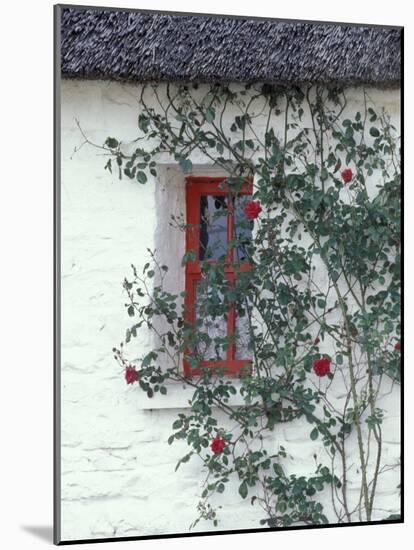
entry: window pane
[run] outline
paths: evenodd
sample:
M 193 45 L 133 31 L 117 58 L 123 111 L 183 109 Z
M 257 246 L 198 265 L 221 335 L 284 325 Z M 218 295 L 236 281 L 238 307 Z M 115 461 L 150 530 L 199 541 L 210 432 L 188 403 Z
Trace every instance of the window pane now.
M 235 221 L 234 228 L 235 226 L 235 232 L 234 239 L 238 241 L 238 245 L 235 250 L 235 260 L 240 262 L 249 260 L 247 252 L 247 247 L 252 239 L 253 221 L 246 218 L 244 211 L 245 205 L 251 200 L 251 196 L 240 196 L 235 199 L 235 205 L 234 209 L 235 215 L 234 217 Z
M 199 335 L 201 341 L 197 347 L 197 351 L 200 355 L 202 360 L 222 360 L 226 358 L 226 353 L 225 346 L 227 339 L 227 321 L 225 315 L 225 311 L 222 294 L 218 292 L 211 293 L 206 287 L 205 282 L 199 282 L 196 288 L 196 320 L 201 323 Z
M 236 314 L 236 318 L 235 327 L 236 330 L 235 357 L 236 360 L 250 360 L 254 357 L 252 351 L 248 349 L 248 347 L 250 340 L 250 326 L 247 315 L 245 311 L 244 315 Z
M 217 260 L 225 258 L 227 247 L 227 235 L 228 199 L 224 196 L 200 196 L 200 247 L 199 256 L 200 260 Z

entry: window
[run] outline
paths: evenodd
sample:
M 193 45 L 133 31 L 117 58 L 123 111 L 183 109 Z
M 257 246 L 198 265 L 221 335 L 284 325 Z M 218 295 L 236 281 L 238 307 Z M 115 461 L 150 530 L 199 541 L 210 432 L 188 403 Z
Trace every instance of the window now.
M 186 295 L 185 302 L 186 320 L 192 323 L 199 323 L 198 329 L 208 334 L 207 344 L 199 353 L 202 357 L 201 366 L 223 368 L 228 375 L 238 374 L 242 368 L 250 365 L 249 355 L 246 342 L 249 332 L 246 326 L 246 317 L 237 317 L 235 305 L 225 306 L 223 301 L 223 315 L 213 318 L 204 310 L 200 309 L 200 296 L 205 292 L 209 292 L 202 271 L 202 262 L 213 264 L 221 263 L 224 267 L 225 278 L 230 284 L 236 282 L 237 272 L 248 271 L 251 267 L 247 260 L 246 245 L 250 241 L 253 222 L 249 222 L 245 219 L 244 206 L 250 199 L 252 192 L 252 182 L 244 183 L 240 192 L 235 197 L 224 184 L 225 178 L 209 177 L 187 177 L 186 204 L 187 216 L 185 285 Z M 184 371 L 186 376 L 199 374 L 199 370 L 190 367 L 191 350 L 186 352 L 184 360 Z M 216 294 L 214 299 L 219 302 L 221 297 Z M 237 237 L 237 247 L 231 242 Z

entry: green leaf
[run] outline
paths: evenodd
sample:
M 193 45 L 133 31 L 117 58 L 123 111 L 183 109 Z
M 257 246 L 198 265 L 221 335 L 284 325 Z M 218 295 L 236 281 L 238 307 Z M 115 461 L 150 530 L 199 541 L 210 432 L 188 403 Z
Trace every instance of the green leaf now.
M 380 133 L 378 129 L 374 127 L 371 127 L 369 131 L 370 135 L 374 137 L 375 137 L 375 138 L 380 136 Z
M 277 504 L 276 509 L 283 514 L 286 511 L 287 507 L 286 503 L 283 501 L 279 501 Z
M 191 262 L 195 261 L 196 257 L 196 255 L 194 251 L 193 250 L 189 250 L 183 257 L 181 263 L 182 266 L 185 266 L 186 262 Z
M 151 351 L 145 356 L 141 364 L 141 367 L 144 368 L 148 366 L 155 358 L 156 360 L 157 355 L 155 352 Z
M 194 452 L 190 452 L 182 458 L 180 459 L 175 468 L 175 471 L 177 471 L 179 467 L 182 463 L 185 463 L 189 461 L 193 453 Z
M 317 439 L 319 434 L 318 429 L 316 427 L 311 431 L 310 436 L 311 440 L 313 441 Z
M 209 92 L 204 97 L 201 102 L 204 107 L 210 107 L 214 100 L 214 96 L 213 94 Z
M 215 110 L 214 108 L 210 106 L 206 111 L 205 115 L 206 119 L 207 122 L 211 123 L 214 121 L 215 117 Z
M 119 145 L 119 142 L 114 138 L 108 137 L 105 142 L 105 145 L 112 149 L 116 149 Z
M 340 275 L 337 271 L 333 270 L 331 273 L 331 277 L 333 282 L 335 282 L 339 279 Z
M 279 464 L 275 463 L 273 464 L 273 468 L 274 470 L 276 475 L 280 477 L 284 477 L 284 473 L 283 469 Z
M 248 487 L 246 481 L 243 481 L 239 487 L 239 492 L 240 496 L 244 499 L 247 497 L 248 491 Z
M 373 122 L 377 119 L 377 116 L 374 110 L 370 107 L 369 109 L 368 107 L 368 112 L 371 116 L 370 117 L 370 121 Z
M 150 121 L 149 120 L 144 114 L 140 114 L 138 118 L 138 125 L 141 130 L 145 133 L 147 133 L 149 126 Z
M 147 178 L 146 174 L 142 171 L 138 171 L 136 177 L 137 181 L 142 184 L 144 184 L 147 182 Z
M 179 164 L 182 169 L 185 173 L 187 172 L 191 172 L 193 166 L 191 160 L 187 158 L 187 159 L 182 158 L 182 159 L 179 160 Z

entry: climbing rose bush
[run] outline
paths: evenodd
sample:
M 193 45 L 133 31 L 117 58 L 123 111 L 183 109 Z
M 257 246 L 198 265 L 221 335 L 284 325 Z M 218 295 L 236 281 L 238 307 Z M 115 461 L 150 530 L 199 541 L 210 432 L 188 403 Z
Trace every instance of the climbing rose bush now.
M 351 111 L 344 91 L 314 87 L 290 90 L 266 85 L 233 89 L 227 86 L 196 87 L 164 85 L 166 89 L 148 85 L 141 90 L 138 138 L 128 149 L 120 139 L 109 137 L 102 148 L 109 157 L 105 168 L 142 184 L 157 176 L 158 159 L 173 161 L 185 174 L 193 172 L 192 155 L 198 153 L 223 171 L 230 200 L 237 200 L 244 183 L 253 180 L 253 194 L 229 248 L 242 249 L 250 270 L 236 269 L 236 279 L 229 282 L 224 261 L 201 261 L 202 291 L 197 300 L 198 317 L 191 321 L 183 305 L 184 289 L 172 293 L 168 265 L 152 251 L 148 261 L 124 280 L 127 313 L 132 320 L 125 334 L 125 343 L 113 353 L 126 376 L 151 398 L 157 392 L 167 395 L 169 382 L 181 382 L 193 391 L 188 408 L 177 413 L 168 443 L 185 442 L 187 447 L 176 468 L 193 459 L 204 476 L 195 524 L 199 521 L 219 521 L 217 502 L 225 490 L 261 509 L 261 524 L 274 527 L 398 519 L 398 514 L 388 517 L 377 495 L 384 485 L 383 472 L 398 471 L 399 463 L 386 463 L 383 420 L 389 415 L 380 398 L 391 384 L 395 392 L 400 379 L 399 355 L 389 346 L 390 338 L 400 339 L 400 206 L 399 137 L 386 112 L 378 112 L 365 91 L 360 110 Z M 250 367 L 229 378 L 222 369 L 203 366 L 207 353 L 217 360 L 230 344 L 242 349 Z M 134 361 L 139 369 L 139 379 L 126 355 L 141 330 L 148 330 L 157 338 L 153 350 Z M 285 426 L 298 421 L 308 430 L 308 441 L 298 453 L 280 438 Z M 236 331 L 228 337 L 208 328 L 226 321 L 230 306 L 236 308 Z M 303 451 L 313 456 L 312 464 L 299 471 L 294 468 Z M 177 216 L 170 223 L 178 231 L 188 231 L 184 218 Z M 198 375 L 184 378 L 182 367 L 184 357 Z M 182 260 L 182 269 L 195 258 L 191 251 Z M 393 494 L 398 502 L 399 487 L 396 481 Z M 154 96 L 159 99 L 159 108 L 152 105 Z

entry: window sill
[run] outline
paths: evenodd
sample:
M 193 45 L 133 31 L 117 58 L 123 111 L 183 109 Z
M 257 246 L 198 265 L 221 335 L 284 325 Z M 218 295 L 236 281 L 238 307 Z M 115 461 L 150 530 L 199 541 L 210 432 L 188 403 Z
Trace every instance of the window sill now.
M 166 384 L 167 394 L 163 395 L 156 393 L 152 398 L 148 398 L 144 392 L 140 391 L 137 397 L 139 408 L 143 410 L 179 409 L 191 408 L 190 402 L 195 388 L 181 383 L 170 383 Z M 238 394 L 231 395 L 227 403 L 229 406 L 241 406 L 245 403 L 238 390 L 241 386 L 240 382 L 234 384 Z

